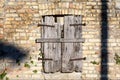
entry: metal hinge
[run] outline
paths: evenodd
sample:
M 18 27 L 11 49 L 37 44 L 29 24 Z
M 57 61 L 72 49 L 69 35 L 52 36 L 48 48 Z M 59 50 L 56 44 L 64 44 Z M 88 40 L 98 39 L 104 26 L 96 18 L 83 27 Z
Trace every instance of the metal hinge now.
M 80 58 L 70 59 L 70 61 L 82 60 L 86 60 L 86 57 L 82 58 Z
M 52 60 L 54 59 L 46 58 L 40 58 L 39 56 L 38 60 Z

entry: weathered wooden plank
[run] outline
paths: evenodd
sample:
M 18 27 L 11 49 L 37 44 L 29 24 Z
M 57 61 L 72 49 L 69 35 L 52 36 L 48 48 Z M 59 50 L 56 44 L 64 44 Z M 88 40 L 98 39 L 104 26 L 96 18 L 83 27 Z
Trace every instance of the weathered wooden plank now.
M 51 72 L 55 72 L 60 71 L 61 65 L 61 47 L 60 43 L 44 43 L 44 58 L 54 59 L 52 60 L 54 61 L 48 61 L 48 60 L 44 62 L 44 71 L 48 73 Z M 60 38 L 60 31 L 59 27 L 60 29 L 59 24 L 56 24 L 54 28 L 50 27 L 44 27 L 44 31 L 43 36 L 44 34 L 44 38 Z M 45 19 L 45 24 L 49 25 L 53 25 L 54 23 L 54 17 L 50 16 L 46 16 Z
M 52 72 L 57 72 L 61 70 L 61 43 L 52 43 L 56 45 L 54 47 L 53 45 L 54 57 L 54 62 L 53 67 L 54 71 Z M 61 29 L 60 24 L 56 24 L 55 26 L 56 30 L 55 28 L 56 32 L 56 34 L 55 38 L 60 38 L 61 36 L 61 31 L 60 27 Z M 54 32 L 52 35 L 55 34 Z
M 42 24 L 38 24 L 38 28 L 40 26 L 51 27 L 55 27 L 55 24 L 53 25 Z M 82 24 L 70 24 L 70 26 L 80 26 L 78 25 L 86 26 L 86 24 L 84 23 Z M 60 25 L 63 26 L 64 26 L 64 24 Z
M 62 54 L 62 72 L 72 72 L 73 71 L 72 68 L 73 70 L 73 65 L 72 64 L 74 63 L 69 61 L 72 53 L 73 53 L 73 43 L 65 43 L 61 46 L 64 47 L 62 51 L 63 51 Z M 75 28 L 71 27 L 70 26 L 69 24 L 74 22 L 73 21 L 72 19 L 75 17 L 71 16 L 67 17 L 69 16 L 65 16 L 64 19 L 64 39 L 74 39 L 73 35 L 74 33 L 73 29 Z
M 63 50 L 62 54 L 63 52 L 62 57 L 62 72 L 71 72 L 75 71 L 80 72 L 82 67 L 80 66 L 82 66 L 82 62 L 78 60 L 74 61 L 69 61 L 72 59 L 81 58 L 82 56 L 81 51 L 82 53 L 81 48 L 82 44 L 81 46 L 80 43 L 64 43 L 64 46 L 61 46 L 65 48 Z M 81 39 L 81 35 L 82 37 L 81 32 L 81 25 L 75 25 L 70 27 L 70 24 L 80 24 L 81 22 L 81 17 L 79 16 L 74 16 L 76 17 L 72 16 L 65 16 L 65 19 L 64 24 L 65 22 L 64 29 L 64 38 L 67 39 Z
M 36 39 L 36 43 L 46 43 L 44 42 L 51 43 L 62 43 L 60 42 L 65 43 L 81 43 L 85 41 L 84 39 L 66 39 L 60 38 L 58 39 Z
M 74 45 L 74 54 L 73 58 L 81 58 L 82 56 L 82 43 L 77 44 L 79 43 L 74 43 L 73 47 Z M 74 38 L 78 39 L 79 37 L 79 39 L 82 38 L 82 29 L 81 25 L 77 25 L 79 26 L 75 27 L 75 34 Z M 74 70 L 77 72 L 81 72 L 82 70 L 82 61 L 74 61 Z M 81 23 L 82 21 L 81 20 L 81 16 L 75 16 L 74 19 L 74 23 L 77 24 Z

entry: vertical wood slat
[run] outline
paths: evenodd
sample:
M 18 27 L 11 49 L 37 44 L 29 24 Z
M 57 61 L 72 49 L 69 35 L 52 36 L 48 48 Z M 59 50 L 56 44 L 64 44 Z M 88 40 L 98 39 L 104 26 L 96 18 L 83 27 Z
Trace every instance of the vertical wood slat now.
M 44 71 L 48 73 L 49 72 L 55 72 L 60 71 L 61 67 L 61 44 L 59 43 L 44 43 L 44 58 L 48 58 L 52 59 L 50 58 L 54 59 L 51 61 L 47 61 L 47 59 L 44 63 Z M 60 25 L 58 24 L 56 24 L 54 28 L 48 27 L 43 27 L 44 31 L 43 30 L 44 33 L 43 34 L 44 38 L 60 38 L 61 34 L 60 36 Z M 52 16 L 46 16 L 45 19 L 45 24 L 52 25 L 54 24 L 54 17 Z
M 82 58 L 82 43 L 75 43 L 73 44 L 74 48 L 74 57 L 72 58 Z M 79 25 L 75 27 L 75 31 L 74 38 L 76 39 L 78 39 L 82 38 L 82 29 L 81 25 Z M 77 72 L 81 72 L 82 70 L 82 60 L 78 61 L 74 61 L 74 70 Z M 81 23 L 82 22 L 81 19 L 82 19 L 81 16 L 77 16 L 75 17 L 74 18 L 74 23 L 77 24 Z
M 70 61 L 70 59 L 81 58 L 82 57 L 81 52 L 81 47 L 80 43 L 64 43 L 64 46 L 61 47 L 64 47 L 62 54 L 62 72 L 71 72 L 75 71 L 80 72 L 82 67 L 80 66 L 82 66 L 82 62 L 77 60 L 78 61 Z M 81 38 L 81 26 L 80 25 L 76 26 L 74 26 L 70 27 L 70 24 L 79 23 L 77 24 L 81 23 L 81 17 L 79 16 L 65 16 L 64 25 L 64 38 L 67 39 L 77 39 Z

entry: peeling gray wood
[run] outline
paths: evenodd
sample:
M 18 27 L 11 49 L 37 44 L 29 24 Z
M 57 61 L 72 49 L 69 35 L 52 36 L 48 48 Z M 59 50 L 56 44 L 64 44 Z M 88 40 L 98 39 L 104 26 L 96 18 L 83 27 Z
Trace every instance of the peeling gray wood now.
M 81 67 L 82 65 L 82 61 L 77 61 L 79 60 L 75 61 L 70 61 L 70 59 L 81 58 L 82 56 L 81 50 L 82 52 L 81 48 L 81 44 L 79 43 L 63 43 L 65 44 L 61 47 L 64 47 L 63 51 L 62 54 L 63 52 L 62 57 L 62 72 L 71 72 L 75 71 L 80 72 L 82 67 Z M 79 24 L 81 23 L 81 18 L 82 17 L 78 16 L 73 17 L 75 16 L 65 16 L 64 25 L 64 38 L 67 39 L 81 39 L 81 25 L 78 25 L 70 27 L 70 24 L 76 24 L 74 23 Z
M 73 58 L 82 58 L 82 43 L 75 43 L 73 44 L 74 48 L 73 50 L 74 50 Z M 82 37 L 82 29 L 81 25 L 79 25 L 75 27 L 75 31 L 74 36 L 75 39 L 81 39 Z M 77 72 L 81 72 L 82 70 L 82 61 L 81 60 L 79 61 L 74 61 L 74 70 Z M 81 23 L 82 21 L 81 20 L 81 16 L 75 16 L 74 19 L 74 23 L 77 24 Z
M 62 71 L 63 72 L 71 72 L 75 71 L 77 72 L 81 72 L 82 68 L 82 59 L 85 59 L 83 58 L 82 57 L 82 48 L 81 42 L 85 41 L 83 40 L 85 39 L 81 39 L 82 37 L 81 16 L 65 16 L 64 19 L 64 27 L 57 23 L 58 24 L 56 24 L 53 16 L 45 16 L 45 22 L 42 23 L 46 25 L 41 25 L 43 26 L 41 30 L 42 34 L 42 38 L 41 39 L 37 39 L 36 42 L 41 43 L 42 43 L 42 52 L 44 52 L 44 54 L 42 58 L 39 58 L 44 61 L 44 70 L 46 73 Z M 61 36 L 61 30 L 63 30 L 63 36 Z M 50 25 L 54 25 L 54 27 L 47 27 Z
M 44 58 L 49 58 L 54 60 L 50 61 L 45 61 L 44 64 L 44 71 L 48 73 L 49 72 L 55 72 L 60 71 L 61 65 L 61 44 L 59 43 L 44 43 Z M 44 27 L 44 34 L 43 32 L 44 38 L 60 38 L 60 29 L 59 24 L 56 24 L 54 28 L 48 27 Z M 49 25 L 53 25 L 54 23 L 54 18 L 51 16 L 46 16 L 45 19 L 45 24 Z

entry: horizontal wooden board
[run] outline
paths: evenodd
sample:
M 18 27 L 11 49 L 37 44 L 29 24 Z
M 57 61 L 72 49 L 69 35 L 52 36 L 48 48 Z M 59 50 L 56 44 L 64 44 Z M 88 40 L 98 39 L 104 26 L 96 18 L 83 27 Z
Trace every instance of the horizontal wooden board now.
M 42 24 L 38 24 L 38 28 L 40 26 L 51 27 L 55 27 L 55 24 L 53 25 Z M 70 24 L 70 26 L 80 26 L 78 25 L 86 26 L 86 24 L 84 23 L 82 24 Z M 63 25 L 65 24 L 61 25 L 59 26 L 65 26 Z
M 49 43 L 62 43 L 60 42 L 67 43 L 81 43 L 85 41 L 84 39 L 64 39 L 60 38 L 62 39 L 36 39 L 36 43 L 46 43 L 44 42 Z

